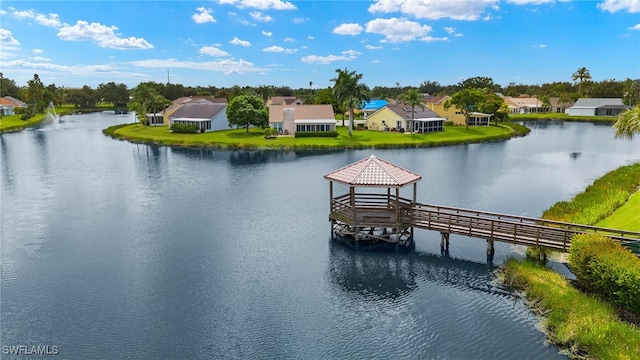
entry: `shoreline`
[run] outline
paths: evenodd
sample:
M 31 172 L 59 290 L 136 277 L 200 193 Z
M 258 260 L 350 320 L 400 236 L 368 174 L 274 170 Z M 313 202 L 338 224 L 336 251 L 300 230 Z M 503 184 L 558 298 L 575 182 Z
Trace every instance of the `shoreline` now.
M 408 148 L 422 148 L 501 141 L 516 137 L 526 136 L 530 131 L 527 127 L 513 123 L 504 123 L 476 129 L 471 127 L 468 134 L 462 133 L 463 127 L 446 127 L 445 132 L 453 133 L 456 138 L 448 138 L 437 133 L 417 134 L 391 134 L 382 132 L 365 130 L 354 130 L 354 135 L 351 139 L 345 135 L 346 129 L 338 126 L 340 135 L 336 138 L 298 138 L 274 139 L 263 141 L 263 129 L 256 129 L 247 135 L 242 133 L 245 129 L 224 130 L 202 134 L 172 134 L 164 127 L 143 127 L 136 123 L 115 125 L 103 130 L 105 135 L 118 140 L 141 144 L 150 144 L 162 146 L 202 149 L 225 150 L 327 150 L 397 149 Z M 416 139 L 417 135 L 423 138 Z

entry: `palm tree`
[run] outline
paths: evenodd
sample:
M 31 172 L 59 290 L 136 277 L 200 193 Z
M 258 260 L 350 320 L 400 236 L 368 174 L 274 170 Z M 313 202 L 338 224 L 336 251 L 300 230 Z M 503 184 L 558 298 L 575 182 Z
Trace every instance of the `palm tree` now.
M 258 91 L 257 92 L 264 102 L 266 104 L 269 98 L 273 95 L 273 91 L 274 87 L 273 85 L 262 85 L 258 87 Z
M 585 67 L 580 67 L 576 72 L 572 74 L 572 79 L 574 82 L 578 80 L 579 80 L 579 94 L 582 95 L 582 86 L 583 82 L 591 79 L 591 76 L 589 70 Z
M 335 82 L 333 90 L 333 96 L 339 104 L 344 104 L 349 110 L 349 129 L 348 134 L 351 138 L 353 130 L 354 108 L 360 107 L 363 100 L 369 100 L 369 89 L 366 85 L 359 82 L 362 78 L 362 74 L 359 74 L 354 71 L 349 71 L 346 67 L 344 70 L 336 69 L 338 77 L 330 80 Z
M 615 136 L 625 138 L 632 139 L 635 134 L 640 134 L 640 105 L 632 109 L 626 111 L 620 114 L 615 124 L 613 125 L 616 131 Z
M 422 95 L 415 89 L 409 89 L 407 92 L 401 95 L 401 100 L 407 105 L 411 106 L 412 111 L 411 114 L 411 124 L 409 130 L 412 131 L 415 111 L 415 107 L 418 106 L 424 111 L 426 104 Z
M 146 123 L 145 118 L 146 120 L 147 106 L 154 102 L 154 98 L 158 95 L 154 88 L 148 85 L 143 83 L 138 85 L 131 93 L 132 99 L 130 107 L 132 106 L 136 108 L 135 110 L 139 112 L 138 117 L 144 126 Z

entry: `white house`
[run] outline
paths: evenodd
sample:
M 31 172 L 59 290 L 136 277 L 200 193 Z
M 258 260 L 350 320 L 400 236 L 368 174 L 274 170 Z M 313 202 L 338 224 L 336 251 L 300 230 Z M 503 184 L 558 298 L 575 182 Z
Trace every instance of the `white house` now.
M 617 116 L 621 113 L 631 108 L 628 105 L 624 105 L 621 98 L 581 98 L 573 105 L 565 110 L 565 114 L 576 116 Z
M 228 119 L 226 113 L 227 103 L 222 103 L 199 102 L 195 103 L 187 103 L 183 105 L 169 116 L 169 127 L 175 123 L 190 125 L 196 125 L 199 132 L 208 132 L 220 130 L 229 129 Z

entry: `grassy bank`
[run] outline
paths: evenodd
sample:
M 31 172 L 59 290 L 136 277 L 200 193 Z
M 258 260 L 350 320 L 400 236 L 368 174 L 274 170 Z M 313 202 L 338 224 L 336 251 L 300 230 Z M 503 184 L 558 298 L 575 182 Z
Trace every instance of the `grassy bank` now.
M 640 359 L 640 329 L 633 325 L 619 320 L 617 310 L 607 303 L 577 290 L 563 277 L 557 273 L 531 260 L 520 262 L 513 260 L 505 265 L 502 276 L 504 283 L 517 289 L 524 290 L 532 308 L 545 317 L 548 337 L 554 343 L 568 350 L 572 358 L 619 359 Z
M 574 197 L 571 201 L 562 201 L 555 204 L 543 212 L 542 217 L 546 219 L 590 225 L 594 225 L 612 214 L 617 209 L 625 204 L 629 199 L 640 187 L 640 162 L 632 165 L 624 166 L 608 173 L 598 179 L 583 192 Z M 622 226 L 627 222 L 631 222 L 635 214 L 629 211 L 628 215 L 621 214 L 609 224 L 615 227 Z M 633 204 L 638 204 L 638 200 L 634 199 Z
M 17 115 L 3 116 L 0 120 L 0 133 L 13 132 L 21 130 L 38 124 L 45 120 L 47 113 L 37 113 L 35 116 L 27 120 L 20 119 L 21 115 Z M 92 112 L 108 110 L 114 107 L 110 105 L 101 105 L 94 108 L 86 109 L 77 109 L 72 105 L 64 105 L 55 109 L 55 110 L 58 115 L 65 115 L 80 112 Z
M 622 321 L 618 317 L 618 310 L 608 303 L 600 299 L 582 292 L 574 287 L 560 275 L 531 260 L 520 262 L 512 260 L 503 268 L 503 281 L 507 284 L 523 290 L 531 301 L 532 307 L 545 316 L 549 339 L 553 342 L 569 349 L 572 357 L 581 358 L 614 359 L 640 359 L 640 331 L 638 327 Z M 619 168 L 606 174 L 569 202 L 563 201 L 554 205 L 543 214 L 543 218 L 587 224 L 634 231 L 640 231 L 640 163 Z M 616 269 L 604 269 L 605 273 L 613 273 Z
M 408 148 L 425 147 L 502 140 L 517 136 L 524 135 L 528 129 L 516 126 L 511 127 L 506 125 L 481 127 L 472 127 L 468 130 L 464 127 L 446 127 L 444 132 L 440 132 L 424 134 L 407 134 L 362 130 L 354 130 L 352 138 L 347 135 L 348 131 L 347 127 L 338 127 L 338 138 L 307 138 L 279 137 L 275 139 L 265 139 L 263 129 L 250 129 L 248 134 L 242 129 L 233 129 L 200 134 L 180 134 L 169 132 L 166 126 L 156 127 L 145 127 L 138 123 L 116 128 L 105 129 L 105 134 L 121 139 L 137 142 L 165 145 L 227 149 L 353 149 L 376 148 Z
M 513 121 L 528 120 L 560 120 L 564 121 L 587 122 L 608 122 L 612 123 L 617 121 L 617 116 L 570 116 L 564 113 L 540 113 L 536 114 L 509 114 L 509 120 Z

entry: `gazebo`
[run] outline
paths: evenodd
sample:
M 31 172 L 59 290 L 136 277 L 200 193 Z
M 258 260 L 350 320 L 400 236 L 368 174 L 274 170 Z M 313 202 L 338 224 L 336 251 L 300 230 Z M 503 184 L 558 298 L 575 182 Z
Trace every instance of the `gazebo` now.
M 362 244 L 378 246 L 393 246 L 397 249 L 401 246 L 407 249 L 413 245 L 412 209 L 416 201 L 417 182 L 421 180 L 421 176 L 372 155 L 367 158 L 328 173 L 323 177 L 330 182 L 330 211 L 329 218 L 331 222 L 332 238 L 340 240 L 358 247 Z M 334 196 L 334 182 L 349 186 L 349 193 L 341 195 Z M 413 184 L 413 195 L 411 199 L 400 197 L 400 188 Z M 368 188 L 369 191 L 356 192 L 356 188 Z M 370 189 L 387 189 L 383 193 Z

